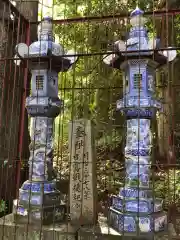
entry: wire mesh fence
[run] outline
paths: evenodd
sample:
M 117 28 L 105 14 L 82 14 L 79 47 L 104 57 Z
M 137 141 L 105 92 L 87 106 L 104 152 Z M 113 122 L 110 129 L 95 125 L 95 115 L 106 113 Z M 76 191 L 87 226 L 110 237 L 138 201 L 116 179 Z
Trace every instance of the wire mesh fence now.
M 180 7 L 178 1 L 79 1 L 9 1 L 3 0 L 0 4 L 0 67 L 0 217 L 0 239 L 7 239 L 75 239 L 96 238 L 109 239 L 117 237 L 178 239 L 180 231 L 179 170 L 179 60 L 179 19 Z

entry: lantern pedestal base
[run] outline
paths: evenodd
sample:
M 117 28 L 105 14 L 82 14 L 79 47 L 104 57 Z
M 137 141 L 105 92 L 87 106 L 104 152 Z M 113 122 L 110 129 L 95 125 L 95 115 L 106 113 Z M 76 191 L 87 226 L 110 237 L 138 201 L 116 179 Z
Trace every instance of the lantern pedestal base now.
M 28 180 L 24 182 L 22 186 L 19 190 L 19 198 L 18 196 L 19 201 L 19 205 L 23 205 L 24 207 L 28 209 L 31 206 L 37 207 L 44 206 L 50 206 L 59 204 L 62 198 L 62 195 L 60 191 L 58 189 L 57 191 L 56 182 L 52 181 L 43 181 L 45 182 L 31 181 Z
M 17 223 L 24 224 L 41 225 L 47 225 L 58 222 L 61 222 L 65 220 L 66 212 L 66 204 L 64 203 L 54 205 L 50 206 L 32 207 L 31 205 L 29 208 L 25 208 L 25 207 L 19 204 L 16 203 L 19 201 L 15 200 L 14 199 L 13 207 L 13 211 L 14 221 Z
M 63 221 L 65 217 L 66 211 L 66 204 L 62 201 L 63 197 L 60 191 L 56 187 L 56 182 L 52 181 L 43 181 L 45 182 L 31 181 L 27 180 L 22 186 L 19 190 L 19 200 L 14 200 L 13 205 L 13 212 L 15 220 L 20 223 L 44 224 L 47 225 L 56 222 Z
M 79 229 L 78 234 L 78 240 L 88 240 L 86 239 L 93 240 L 101 240 L 99 239 L 108 240 L 147 240 L 169 240 L 178 235 L 174 235 L 171 230 L 173 229 L 169 226 L 173 224 L 168 224 L 168 231 L 164 231 L 155 233 L 145 233 L 141 235 L 135 235 L 135 233 L 125 233 L 116 231 L 114 228 L 110 227 L 108 222 L 106 218 L 102 216 L 99 216 L 99 220 L 97 225 L 95 226 L 84 226 Z
M 152 237 L 156 234 L 167 231 L 167 225 L 168 227 L 167 220 L 167 216 L 165 212 L 159 212 L 150 214 L 140 213 L 123 213 L 111 207 L 110 209 L 109 222 L 110 226 L 117 231 L 123 235 L 132 236 L 145 237 L 149 236 L 148 238 Z

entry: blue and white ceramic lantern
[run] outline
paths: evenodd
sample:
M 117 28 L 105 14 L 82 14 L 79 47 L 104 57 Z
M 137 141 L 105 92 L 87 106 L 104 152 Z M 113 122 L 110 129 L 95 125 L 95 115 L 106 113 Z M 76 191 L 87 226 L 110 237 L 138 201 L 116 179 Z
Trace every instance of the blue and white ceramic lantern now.
M 124 94 L 123 99 L 117 102 L 117 108 L 126 115 L 127 129 L 125 153 L 126 171 L 125 187 L 121 188 L 118 196 L 114 196 L 112 200 L 112 205 L 110 209 L 110 223 L 113 228 L 124 234 L 133 234 L 137 236 L 163 231 L 167 226 L 167 216 L 163 209 L 163 199 L 153 199 L 152 188 L 150 180 L 151 173 L 150 170 L 151 161 L 152 139 L 151 120 L 156 117 L 157 110 L 161 110 L 161 103 L 155 97 L 155 70 L 160 66 L 164 65 L 168 61 L 172 61 L 176 56 L 176 52 L 172 51 L 164 52 L 158 52 L 159 43 L 159 39 L 148 39 L 147 30 L 145 26 L 146 20 L 143 15 L 143 11 L 137 8 L 131 13 L 131 18 L 130 22 L 132 26 L 130 30 L 128 38 L 126 42 L 120 40 L 115 43 L 115 47 L 119 51 L 118 55 L 114 54 L 106 56 L 104 59 L 106 65 L 123 70 L 124 75 L 123 86 Z M 153 52 L 154 48 L 157 50 Z
M 77 59 L 74 57 L 68 57 L 61 45 L 54 42 L 52 18 L 48 17 L 45 17 L 40 24 L 38 28 L 38 41 L 34 42 L 29 46 L 23 43 L 18 44 L 16 47 L 16 55 L 20 60 L 15 62 L 19 65 L 21 60 L 27 60 L 32 75 L 31 84 L 31 95 L 26 100 L 26 107 L 31 119 L 31 141 L 30 148 L 29 171 L 29 179 L 22 186 L 19 191 L 19 199 L 14 202 L 14 213 L 22 222 L 26 221 L 34 223 L 40 223 L 49 224 L 63 219 L 65 211 L 65 205 L 61 201 L 61 193 L 56 189 L 56 185 L 54 180 L 55 176 L 55 172 L 53 168 L 53 126 L 54 120 L 60 113 L 62 106 L 62 102 L 58 96 L 58 73 L 60 72 L 67 71 Z

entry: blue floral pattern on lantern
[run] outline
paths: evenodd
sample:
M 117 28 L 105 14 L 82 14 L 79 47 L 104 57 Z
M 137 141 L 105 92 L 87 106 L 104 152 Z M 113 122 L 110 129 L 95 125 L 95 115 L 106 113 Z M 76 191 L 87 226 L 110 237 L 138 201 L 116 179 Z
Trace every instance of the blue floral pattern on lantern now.
M 154 212 L 158 212 L 162 211 L 163 202 L 162 199 L 157 199 L 154 201 L 153 197 L 152 199 L 152 194 L 146 195 L 147 196 L 146 198 L 142 195 L 139 197 L 138 195 L 134 195 L 132 194 L 133 190 L 132 188 L 131 195 L 121 196 L 123 195 L 117 196 L 113 196 L 112 199 L 112 206 L 113 208 L 122 212 L 131 212 L 138 213 L 136 212 L 143 213 L 147 213 L 149 214 Z M 121 189 L 121 193 L 123 193 L 122 191 Z M 142 189 L 141 191 L 143 191 Z
M 53 192 L 56 188 L 56 186 L 54 182 L 43 183 L 43 184 L 40 182 L 31 182 L 28 181 L 24 182 L 24 183 L 22 187 L 23 190 L 28 191 L 34 192 L 38 192 L 42 191 L 43 188 L 44 190 L 44 192 Z
M 167 226 L 167 215 L 164 213 L 163 212 L 158 215 L 157 214 L 155 215 L 140 216 L 132 215 L 120 212 L 117 211 L 112 208 L 110 208 L 110 214 L 109 218 L 110 222 L 114 229 L 116 229 L 118 231 L 126 233 L 137 233 L 138 229 L 140 232 L 140 233 L 144 233 L 157 232 L 165 230 Z
M 119 196 L 122 196 L 124 198 L 150 198 L 152 195 L 152 190 L 147 189 L 143 190 L 145 189 L 134 188 L 136 187 L 132 188 L 124 187 L 125 188 L 121 188 L 120 191 Z
M 150 120 L 148 119 L 129 119 L 131 120 L 127 120 L 127 131 L 126 144 L 126 148 L 135 149 L 150 149 L 151 147 L 151 137 L 150 124 Z

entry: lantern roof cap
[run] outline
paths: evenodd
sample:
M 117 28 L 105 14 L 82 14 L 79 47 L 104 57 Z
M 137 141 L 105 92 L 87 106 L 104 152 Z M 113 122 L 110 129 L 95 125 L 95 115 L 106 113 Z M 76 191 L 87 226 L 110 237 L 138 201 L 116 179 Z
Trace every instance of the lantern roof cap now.
M 130 17 L 132 17 L 139 16 L 144 14 L 144 10 L 143 12 L 137 5 L 136 9 L 131 12 Z

